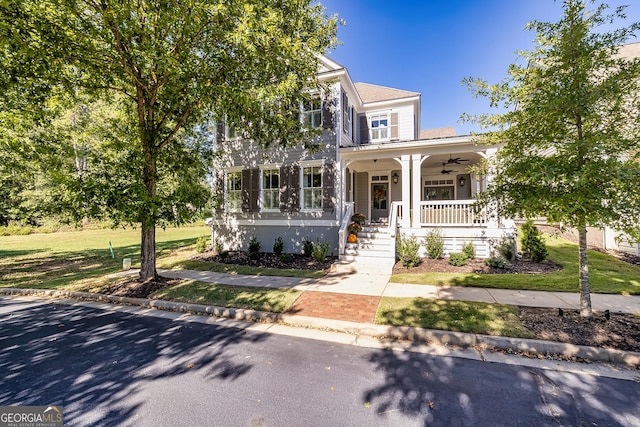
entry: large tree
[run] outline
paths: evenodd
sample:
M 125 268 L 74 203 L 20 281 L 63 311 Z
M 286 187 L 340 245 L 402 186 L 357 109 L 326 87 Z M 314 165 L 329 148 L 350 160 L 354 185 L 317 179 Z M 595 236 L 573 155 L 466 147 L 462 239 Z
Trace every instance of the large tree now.
M 161 181 L 157 162 L 161 159 L 168 169 L 177 171 L 181 162 L 188 161 L 179 145 L 191 138 L 176 138 L 183 132 L 190 133 L 202 123 L 224 116 L 228 122 L 243 130 L 246 136 L 262 144 L 291 144 L 307 141 L 310 134 L 303 131 L 291 109 L 312 91 L 321 87 L 317 75 L 320 54 L 336 44 L 336 20 L 326 16 L 323 7 L 308 0 L 185 0 L 26 0 L 8 5 L 0 5 L 1 18 L 19 28 L 11 42 L 30 56 L 46 55 L 46 60 L 65 65 L 65 71 L 47 78 L 67 88 L 84 90 L 96 94 L 110 92 L 122 95 L 136 130 L 130 142 L 137 150 L 122 159 L 133 175 L 132 181 L 141 183 L 143 190 L 128 195 L 112 185 L 111 200 L 117 204 L 116 217 L 141 226 L 141 281 L 157 277 L 155 265 L 155 226 L 167 210 L 175 210 L 175 202 L 159 197 L 158 186 Z
M 625 58 L 619 54 L 620 47 L 640 29 L 638 22 L 609 32 L 604 28 L 626 18 L 623 6 L 610 13 L 605 4 L 589 10 L 585 1 L 564 0 L 562 18 L 556 23 L 533 21 L 528 27 L 536 32 L 535 46 L 532 50 L 521 53 L 522 63 L 510 65 L 507 78 L 501 83 L 492 85 L 482 80 L 466 79 L 475 95 L 489 97 L 492 107 L 503 107 L 502 112 L 473 117 L 489 131 L 479 137 L 482 142 L 505 145 L 488 165 L 493 180 L 481 199 L 485 202 L 495 201 L 499 214 L 515 217 L 546 216 L 549 221 L 577 229 L 579 237 L 579 265 L 580 311 L 582 316 L 590 316 L 592 311 L 590 297 L 587 252 L 587 226 L 608 226 L 637 235 L 640 218 L 640 129 L 638 117 L 640 110 L 640 60 Z

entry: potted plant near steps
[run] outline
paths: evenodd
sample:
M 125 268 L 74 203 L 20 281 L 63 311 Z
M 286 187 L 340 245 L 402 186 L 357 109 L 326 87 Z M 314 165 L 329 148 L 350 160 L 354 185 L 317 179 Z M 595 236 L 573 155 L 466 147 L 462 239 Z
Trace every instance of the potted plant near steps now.
M 361 231 L 362 230 L 362 226 L 357 222 L 352 222 L 348 227 L 348 232 L 349 234 L 347 240 L 348 243 L 356 243 L 357 241 L 357 233 Z

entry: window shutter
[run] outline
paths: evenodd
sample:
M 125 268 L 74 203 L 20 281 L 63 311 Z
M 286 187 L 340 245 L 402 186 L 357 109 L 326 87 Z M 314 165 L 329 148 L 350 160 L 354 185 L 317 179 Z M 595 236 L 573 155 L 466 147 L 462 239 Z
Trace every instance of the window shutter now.
M 390 132 L 391 134 L 391 139 L 397 139 L 398 137 L 398 113 L 391 113 L 391 122 L 390 120 L 391 126 Z
M 251 170 L 245 168 L 242 172 L 242 183 L 241 181 L 242 189 L 242 212 L 248 212 L 250 209 L 251 184 Z
M 333 129 L 334 125 L 334 116 L 333 112 L 334 108 L 334 103 L 332 99 L 326 98 L 328 99 L 323 100 L 322 105 L 322 125 L 324 129 Z
M 334 199 L 335 173 L 335 162 L 326 162 L 323 167 L 323 175 L 322 180 L 323 190 L 322 188 L 323 196 L 323 200 L 322 204 L 324 212 L 329 212 L 333 211 L 335 206 Z
M 361 144 L 365 144 L 369 142 L 369 134 L 368 123 L 367 118 L 365 114 L 359 116 L 360 136 L 360 142 Z
M 219 121 L 218 123 L 217 121 L 216 132 L 216 142 L 224 142 L 225 140 L 225 122 L 223 121 Z
M 347 94 L 343 90 L 342 95 L 342 101 L 341 105 L 342 117 L 342 128 L 344 133 L 348 135 L 348 125 L 349 111 L 348 98 Z
M 299 186 L 299 168 L 295 165 L 283 165 L 280 169 L 280 212 L 296 212 L 300 210 L 299 195 L 300 191 Z
M 249 204 L 249 212 L 259 212 L 260 183 L 260 169 L 251 169 L 251 182 Z
M 226 178 L 226 174 L 222 173 L 223 172 L 219 172 L 215 174 L 215 180 L 213 184 L 213 192 L 214 212 L 220 212 L 224 210 L 224 186 Z

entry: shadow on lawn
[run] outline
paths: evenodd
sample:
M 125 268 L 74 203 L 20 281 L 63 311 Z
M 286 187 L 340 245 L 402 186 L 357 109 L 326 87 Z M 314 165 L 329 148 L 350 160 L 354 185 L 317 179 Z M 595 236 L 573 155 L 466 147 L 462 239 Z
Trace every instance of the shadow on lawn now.
M 87 308 L 44 303 L 37 306 L 18 301 L 0 300 L 0 307 L 11 314 L 3 316 L 0 361 L 4 378 L 0 385 L 0 405 L 64 405 L 66 422 L 76 425 L 135 425 L 136 412 L 145 402 L 145 389 L 151 381 L 182 376 L 188 372 L 210 380 L 233 381 L 251 371 L 252 365 L 245 360 L 232 359 L 229 350 L 245 342 L 256 343 L 267 339 L 267 334 L 249 334 L 237 329 L 187 323 L 163 318 L 139 316 Z

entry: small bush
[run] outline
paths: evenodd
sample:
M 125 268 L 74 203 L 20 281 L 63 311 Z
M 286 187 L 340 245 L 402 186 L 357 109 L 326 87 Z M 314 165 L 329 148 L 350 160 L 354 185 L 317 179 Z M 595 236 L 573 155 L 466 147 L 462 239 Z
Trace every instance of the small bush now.
M 284 263 L 291 263 L 293 260 L 293 255 L 288 253 L 285 253 L 280 255 L 280 261 Z
M 280 256 L 281 255 L 283 251 L 284 245 L 283 241 L 281 237 L 277 237 L 275 240 L 273 247 L 273 253 L 278 256 Z
M 313 247 L 312 256 L 317 262 L 322 263 L 326 260 L 327 255 L 329 254 L 330 248 L 330 244 L 327 242 L 318 241 Z
M 495 257 L 485 258 L 484 263 L 488 266 L 494 268 L 503 269 L 507 267 L 508 263 L 506 259 L 504 257 L 500 256 L 493 256 Z
M 313 242 L 312 242 L 308 239 L 303 242 L 303 251 L 302 249 L 303 254 L 307 257 L 311 257 L 313 252 L 313 248 L 314 248 Z
M 462 253 L 465 254 L 468 260 L 475 258 L 476 254 L 475 247 L 472 242 L 468 242 L 463 244 L 462 249 Z
M 440 259 L 444 257 L 444 239 L 442 235 L 441 229 L 433 229 L 427 233 L 423 240 L 423 244 L 425 247 L 428 257 L 432 259 Z
M 467 258 L 467 254 L 463 252 L 451 252 L 449 255 L 449 264 L 453 265 L 457 267 L 461 267 L 469 262 L 469 258 Z
M 196 241 L 195 248 L 197 253 L 201 253 L 205 252 L 208 246 L 208 236 L 199 236 Z
M 501 257 L 508 261 L 513 260 L 514 256 L 513 244 L 513 240 L 503 237 L 496 248 Z
M 355 213 L 357 214 L 352 215 L 351 220 L 353 222 L 355 222 L 363 226 L 366 220 L 366 216 L 360 213 Z
M 542 234 L 534 224 L 532 220 L 529 220 L 521 226 L 522 236 L 521 241 L 523 254 L 531 258 L 532 261 L 537 263 L 542 261 L 547 258 L 548 252 Z
M 249 243 L 248 251 L 250 259 L 255 260 L 257 260 L 259 257 L 261 246 L 260 242 L 257 240 L 256 236 L 252 236 Z
M 397 249 L 399 255 L 401 260 L 404 267 L 414 267 L 418 265 L 420 261 L 419 256 L 419 250 L 420 246 L 414 234 L 409 237 L 404 236 L 400 235 L 398 240 Z

